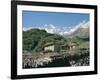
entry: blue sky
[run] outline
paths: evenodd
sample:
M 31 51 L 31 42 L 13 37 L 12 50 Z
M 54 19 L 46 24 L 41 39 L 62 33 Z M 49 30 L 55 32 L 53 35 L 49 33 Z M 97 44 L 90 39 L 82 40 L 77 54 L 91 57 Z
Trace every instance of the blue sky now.
M 52 24 L 59 27 L 73 27 L 83 21 L 87 22 L 88 20 L 89 22 L 89 14 L 75 13 L 69 13 L 65 12 L 67 13 L 59 12 L 42 12 L 36 11 L 38 12 L 34 11 L 23 11 L 22 14 L 22 23 L 23 21 L 22 25 L 23 23 L 23 28 L 33 27 L 33 28 L 37 26 L 39 26 L 39 27 L 44 25 L 45 24 Z

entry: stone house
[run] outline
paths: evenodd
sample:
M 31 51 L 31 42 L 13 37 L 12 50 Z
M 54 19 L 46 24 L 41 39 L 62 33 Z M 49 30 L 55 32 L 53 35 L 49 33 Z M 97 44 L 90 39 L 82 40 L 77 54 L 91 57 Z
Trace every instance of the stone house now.
M 60 50 L 60 45 L 56 44 L 49 43 L 45 45 L 44 50 L 44 51 L 55 52 L 59 52 Z
M 63 52 L 67 50 L 71 50 L 76 48 L 78 46 L 74 41 L 73 43 L 63 44 L 51 44 L 47 45 L 44 47 L 44 51 L 59 52 Z

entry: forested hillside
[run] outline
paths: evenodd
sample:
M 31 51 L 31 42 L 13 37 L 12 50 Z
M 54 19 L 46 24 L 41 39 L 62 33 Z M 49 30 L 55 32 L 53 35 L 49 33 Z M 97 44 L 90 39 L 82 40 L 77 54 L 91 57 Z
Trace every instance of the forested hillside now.
M 24 31 L 23 32 L 23 50 L 31 51 L 34 52 L 38 52 L 43 51 L 43 49 L 46 43 L 50 43 L 49 42 L 54 44 L 57 43 L 61 43 L 62 41 L 62 43 L 66 42 L 66 39 L 62 36 L 55 34 L 48 33 L 44 30 L 36 29 L 30 29 L 32 30 Z

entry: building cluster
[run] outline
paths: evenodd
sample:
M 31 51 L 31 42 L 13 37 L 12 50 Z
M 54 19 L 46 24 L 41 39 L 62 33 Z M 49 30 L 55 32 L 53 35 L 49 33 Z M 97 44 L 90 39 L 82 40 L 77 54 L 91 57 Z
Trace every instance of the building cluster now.
M 62 44 L 49 44 L 51 43 L 47 44 L 44 48 L 44 52 L 45 51 L 58 52 L 62 52 L 75 49 L 78 45 L 77 43 L 73 42 L 74 43 Z
M 72 43 L 63 44 L 59 44 L 47 43 L 44 48 L 44 51 L 39 53 L 39 56 L 33 56 L 32 53 L 30 53 L 26 51 L 23 52 L 23 68 L 36 68 L 41 66 L 48 65 L 48 64 L 53 62 L 55 60 L 59 59 L 64 60 L 65 56 L 64 57 L 63 52 L 66 52 L 76 50 L 76 49 L 78 46 L 78 44 L 74 42 L 70 42 Z M 70 65 L 73 66 L 80 66 L 89 65 L 89 57 L 86 57 L 82 59 L 80 58 L 78 62 L 74 60 L 69 60 Z M 89 50 L 82 50 L 83 55 L 85 53 L 89 53 Z M 60 54 L 61 53 L 63 54 Z

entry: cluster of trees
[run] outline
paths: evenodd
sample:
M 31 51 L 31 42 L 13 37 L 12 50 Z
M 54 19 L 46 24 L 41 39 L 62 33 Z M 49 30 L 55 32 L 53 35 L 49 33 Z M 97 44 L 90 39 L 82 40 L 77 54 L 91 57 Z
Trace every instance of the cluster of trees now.
M 57 34 L 54 34 L 48 33 L 44 30 L 36 29 L 30 29 L 32 30 L 24 31 L 23 32 L 23 50 L 31 51 L 34 52 L 38 52 L 43 51 L 43 50 L 45 46 L 45 44 L 50 43 L 56 44 L 54 43 L 58 44 L 62 43 L 60 44 L 66 44 L 68 41 L 68 43 L 71 42 L 75 42 L 79 45 L 80 45 L 85 42 L 90 40 L 89 39 L 88 37 L 86 38 L 81 38 L 77 36 L 72 38 L 66 38 Z
M 75 42 L 79 45 L 80 45 L 85 42 L 89 42 L 89 37 L 85 37 L 73 36 L 75 37 L 67 38 L 66 37 L 68 43 L 69 42 Z
M 46 44 L 50 42 L 51 43 L 59 43 L 64 42 L 62 43 L 66 42 L 66 39 L 62 36 L 55 34 L 48 33 L 44 30 L 36 29 L 30 29 L 32 30 L 24 31 L 23 32 L 23 50 L 31 51 L 34 52 L 38 52 L 43 51 L 43 50 L 45 46 L 45 44 Z

